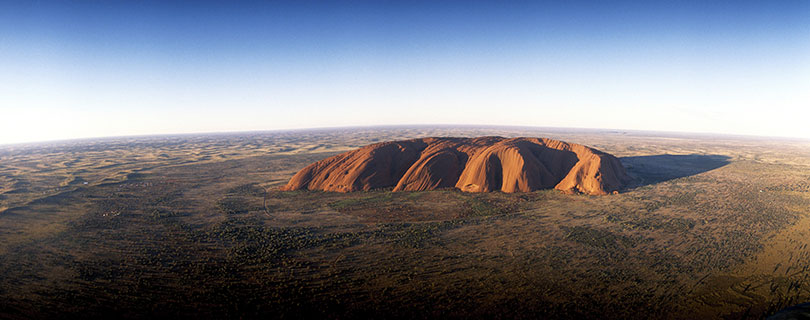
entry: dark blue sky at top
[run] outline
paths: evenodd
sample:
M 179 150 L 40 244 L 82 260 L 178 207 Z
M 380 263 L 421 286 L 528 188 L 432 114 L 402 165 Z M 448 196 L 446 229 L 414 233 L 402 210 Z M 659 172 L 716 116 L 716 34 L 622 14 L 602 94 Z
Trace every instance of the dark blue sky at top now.
M 807 96 L 793 92 L 808 80 L 810 45 L 810 1 L 543 1 L 521 2 L 481 1 L 343 1 L 321 2 L 293 1 L 4 1 L 0 5 L 0 81 L 6 87 L 0 108 L 57 108 L 87 112 L 133 108 L 182 111 L 193 106 L 210 111 L 202 117 L 216 118 L 218 109 L 228 108 L 247 113 L 257 110 L 299 109 L 302 113 L 281 112 L 265 128 L 392 123 L 401 115 L 371 118 L 364 122 L 323 119 L 309 124 L 301 114 L 328 108 L 347 108 L 354 111 L 386 107 L 385 96 L 394 97 L 416 112 L 431 110 L 455 100 L 502 103 L 504 107 L 541 109 L 561 101 L 564 93 L 577 92 L 586 97 L 603 97 L 607 105 L 647 105 L 660 108 L 701 108 L 704 103 L 719 102 L 714 117 L 720 117 L 738 101 L 729 98 L 736 84 L 744 91 L 761 87 L 763 100 L 804 100 Z M 597 119 L 576 123 L 522 122 L 518 124 L 626 127 L 624 122 L 596 123 Z M 677 105 L 655 105 L 654 97 L 669 98 L 679 98 Z M 200 125 L 179 131 L 225 130 L 229 128 Z M 483 123 L 490 120 L 483 111 L 463 121 Z M 720 131 L 743 132 L 745 118 Z M 640 87 L 650 95 L 647 100 L 629 99 Z M 598 110 L 593 102 L 584 100 L 569 103 Z M 699 127 L 663 126 L 675 130 L 703 130 Z M 490 83 L 495 85 L 488 96 L 468 94 L 487 90 Z M 428 122 L 447 122 L 448 117 L 432 119 Z M 469 106 L 472 115 L 483 106 Z M 712 87 L 714 83 L 731 83 L 725 87 Z M 402 121 L 418 122 L 419 116 Z
M 24 1 L 1 5 L 0 22 L 6 44 L 45 45 L 62 50 L 64 54 L 89 55 L 139 55 L 142 59 L 175 57 L 185 59 L 227 57 L 256 58 L 276 57 L 296 61 L 362 58 L 369 55 L 403 56 L 428 52 L 481 49 L 487 51 L 543 48 L 564 50 L 585 43 L 588 47 L 613 46 L 636 42 L 670 42 L 686 44 L 707 41 L 727 42 L 753 40 L 763 37 L 776 37 L 809 32 L 807 25 L 810 8 L 809 1 L 566 1 L 544 2 L 423 1 L 248 2 L 166 1 Z

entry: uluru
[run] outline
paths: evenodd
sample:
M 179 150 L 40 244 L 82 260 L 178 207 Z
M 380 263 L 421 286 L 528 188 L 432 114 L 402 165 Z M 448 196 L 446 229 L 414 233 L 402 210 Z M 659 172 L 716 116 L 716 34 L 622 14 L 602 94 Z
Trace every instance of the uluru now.
M 553 188 L 568 193 L 581 193 L 593 195 L 603 195 L 617 191 L 630 179 L 620 161 L 614 156 L 586 146 L 543 138 L 508 138 L 489 136 L 473 138 L 437 137 L 377 143 L 330 157 L 313 163 L 296 173 L 281 190 L 318 190 L 340 192 L 350 192 L 393 187 L 393 191 L 419 191 L 454 187 L 465 192 L 481 192 L 500 191 L 509 193 L 524 192 Z

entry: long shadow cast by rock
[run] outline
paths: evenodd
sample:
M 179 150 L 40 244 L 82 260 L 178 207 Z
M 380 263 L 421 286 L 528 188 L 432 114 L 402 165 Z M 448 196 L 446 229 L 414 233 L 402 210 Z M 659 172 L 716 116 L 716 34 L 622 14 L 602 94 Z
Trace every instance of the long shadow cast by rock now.
M 701 155 L 697 154 L 685 155 L 674 155 L 665 154 L 661 155 L 624 157 L 619 159 L 627 170 L 630 175 L 634 177 L 636 181 L 630 185 L 625 189 L 632 189 L 684 177 L 695 175 L 722 167 L 730 163 L 730 157 L 722 155 Z

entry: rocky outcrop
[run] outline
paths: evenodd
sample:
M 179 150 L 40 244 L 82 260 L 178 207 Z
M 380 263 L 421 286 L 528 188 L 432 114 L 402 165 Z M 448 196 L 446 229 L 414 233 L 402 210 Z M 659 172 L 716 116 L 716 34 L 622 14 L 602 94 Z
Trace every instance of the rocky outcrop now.
M 480 137 L 476 138 L 428 138 L 378 143 L 367 146 L 316 162 L 299 171 L 282 190 L 297 190 L 301 189 L 346 192 L 392 187 L 394 191 L 418 191 L 454 187 L 466 192 L 526 192 L 553 188 L 567 192 L 578 192 L 595 195 L 602 195 L 619 190 L 629 179 L 623 166 L 617 158 L 609 154 L 581 145 L 543 138 L 520 138 Z

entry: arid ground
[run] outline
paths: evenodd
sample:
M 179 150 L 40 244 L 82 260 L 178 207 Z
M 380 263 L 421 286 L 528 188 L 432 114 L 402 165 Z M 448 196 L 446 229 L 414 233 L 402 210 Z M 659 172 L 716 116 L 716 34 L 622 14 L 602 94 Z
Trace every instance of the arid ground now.
M 810 298 L 810 141 L 665 133 L 527 128 L 415 127 L 371 128 L 204 135 L 137 137 L 0 146 L 0 318 L 72 318 L 122 315 L 126 317 L 167 316 L 210 318 L 524 318 L 755 319 Z M 591 146 L 619 157 L 636 182 L 615 196 L 566 195 L 554 190 L 525 193 L 464 193 L 453 189 L 419 192 L 392 192 L 388 189 L 343 194 L 311 191 L 277 191 L 297 171 L 313 161 L 374 142 L 432 136 L 480 136 L 485 135 L 545 137 Z

